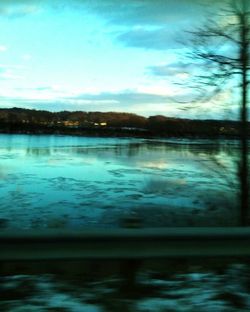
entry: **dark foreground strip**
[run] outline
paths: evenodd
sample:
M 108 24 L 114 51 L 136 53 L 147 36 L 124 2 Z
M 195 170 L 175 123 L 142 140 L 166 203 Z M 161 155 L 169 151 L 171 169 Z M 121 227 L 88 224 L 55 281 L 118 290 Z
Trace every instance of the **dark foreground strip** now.
M 32 231 L 0 231 L 0 260 L 23 260 L 82 259 L 139 259 L 169 257 L 226 256 L 250 256 L 250 227 L 205 228 L 202 227 L 198 228 L 167 228 L 145 229 L 98 229 L 79 231 L 54 230 Z

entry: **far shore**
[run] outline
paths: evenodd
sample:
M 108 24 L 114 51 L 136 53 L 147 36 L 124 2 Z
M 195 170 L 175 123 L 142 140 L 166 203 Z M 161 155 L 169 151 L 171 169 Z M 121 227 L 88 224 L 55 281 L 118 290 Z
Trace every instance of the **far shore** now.
M 132 113 L 116 112 L 101 112 L 67 111 L 55 112 L 34 110 L 33 109 L 15 108 L 0 109 L 0 133 L 17 134 L 50 134 L 105 137 L 124 137 L 147 138 L 161 138 L 220 139 L 231 139 L 250 138 L 250 121 L 244 126 L 240 121 L 230 120 L 202 119 L 187 119 L 170 117 L 161 115 L 150 116 L 148 117 L 137 115 Z
M 120 138 L 127 137 L 131 138 L 154 139 L 201 139 L 208 140 L 206 139 L 217 140 L 239 140 L 241 139 L 239 135 L 227 135 L 223 134 L 215 135 L 207 135 L 203 134 L 195 135 L 188 133 L 182 133 L 181 135 L 176 133 L 161 133 L 157 131 L 152 131 L 145 129 L 131 129 L 133 130 L 125 129 L 116 129 L 112 128 L 98 129 L 83 129 L 73 128 L 69 129 L 65 128 L 55 129 L 44 128 L 26 129 L 19 129 L 12 128 L 10 129 L 0 129 L 0 134 L 12 134 L 39 135 L 64 135 L 71 136 L 94 137 L 105 137 Z

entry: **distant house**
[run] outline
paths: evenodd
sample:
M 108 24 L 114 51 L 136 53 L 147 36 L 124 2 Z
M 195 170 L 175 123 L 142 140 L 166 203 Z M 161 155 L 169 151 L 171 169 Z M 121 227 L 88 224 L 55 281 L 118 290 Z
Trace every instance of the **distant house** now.
M 99 126 L 103 127 L 107 126 L 107 122 L 98 122 L 100 123 L 96 122 L 95 121 L 94 126 Z
M 62 122 L 64 126 L 69 127 L 79 127 L 79 123 L 80 125 L 79 121 L 74 121 L 66 120 Z
M 48 125 L 49 124 L 48 121 L 40 121 L 39 123 L 42 125 Z

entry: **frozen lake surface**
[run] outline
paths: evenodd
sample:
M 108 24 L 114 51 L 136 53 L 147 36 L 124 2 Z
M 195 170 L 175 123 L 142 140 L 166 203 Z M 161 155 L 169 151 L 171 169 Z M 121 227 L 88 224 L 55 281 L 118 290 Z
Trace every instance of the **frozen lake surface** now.
M 220 142 L 205 140 L 181 140 L 114 138 L 106 138 L 42 135 L 14 135 L 0 134 L 0 228 L 55 228 L 64 227 L 68 228 L 97 227 L 119 227 L 122 219 L 132 216 L 140 219 L 142 226 L 148 227 L 194 225 L 236 225 L 238 221 L 238 201 L 237 196 L 238 184 L 236 171 L 239 146 L 235 141 Z

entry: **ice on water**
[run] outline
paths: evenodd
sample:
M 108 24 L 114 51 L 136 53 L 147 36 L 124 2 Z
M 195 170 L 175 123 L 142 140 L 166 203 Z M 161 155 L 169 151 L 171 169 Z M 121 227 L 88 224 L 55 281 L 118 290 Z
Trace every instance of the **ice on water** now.
M 154 140 L 123 138 L 102 138 L 44 135 L 10 135 L 0 134 L 0 194 L 2 199 L 0 203 L 0 227 L 26 228 L 69 227 L 110 226 L 115 227 L 119 225 L 119 220 L 129 214 L 136 214 L 142 221 L 142 226 L 195 225 L 198 221 L 200 225 L 230 225 L 237 221 L 237 193 L 238 185 L 236 169 L 237 170 L 238 145 L 225 142 L 183 140 Z

